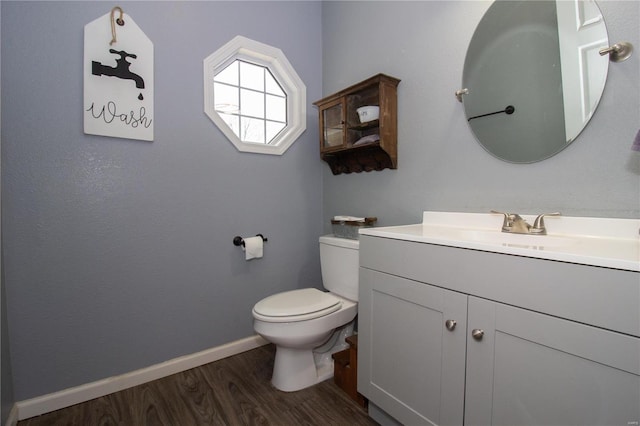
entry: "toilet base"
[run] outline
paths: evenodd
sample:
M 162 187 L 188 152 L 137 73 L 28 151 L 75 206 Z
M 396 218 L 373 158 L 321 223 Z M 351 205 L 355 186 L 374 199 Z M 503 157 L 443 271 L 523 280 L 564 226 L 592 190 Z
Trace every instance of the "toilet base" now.
M 276 350 L 272 380 L 271 381 L 274 387 L 282 391 L 291 392 L 300 390 L 332 378 L 334 374 L 334 368 L 332 354 L 343 349 L 347 345 L 344 341 L 345 337 L 353 334 L 353 321 L 335 331 L 327 343 L 318 348 L 323 352 L 314 353 L 314 349 L 299 349 L 276 346 Z
M 321 368 L 319 372 L 316 368 L 312 349 L 296 349 L 281 347 L 277 347 L 274 365 L 272 380 L 273 386 L 282 391 L 289 392 L 300 390 L 328 379 L 333 376 L 333 369 L 325 368 Z

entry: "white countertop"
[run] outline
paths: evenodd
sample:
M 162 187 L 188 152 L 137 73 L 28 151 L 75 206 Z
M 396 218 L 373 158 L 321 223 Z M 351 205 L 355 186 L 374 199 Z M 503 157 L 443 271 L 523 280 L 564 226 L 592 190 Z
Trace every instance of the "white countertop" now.
M 423 215 L 423 223 L 410 225 L 385 227 L 361 228 L 359 234 L 409 241 L 478 250 L 543 259 L 596 266 L 640 272 L 640 220 L 636 219 L 593 218 L 560 216 L 556 217 L 545 217 L 547 235 L 515 234 L 501 232 L 503 216 L 487 213 L 434 212 L 425 211 Z M 521 215 L 529 224 L 533 224 L 534 215 Z

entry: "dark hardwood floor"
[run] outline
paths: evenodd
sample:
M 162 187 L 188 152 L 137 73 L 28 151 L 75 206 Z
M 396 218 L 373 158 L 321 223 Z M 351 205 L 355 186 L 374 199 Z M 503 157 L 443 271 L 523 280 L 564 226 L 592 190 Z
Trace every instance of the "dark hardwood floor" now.
M 366 412 L 330 380 L 298 392 L 288 393 L 279 391 L 272 387 L 270 382 L 275 350 L 271 344 L 177 374 L 60 410 L 18 422 L 18 426 L 71 425 L 75 426 L 152 425 L 186 426 L 195 425 L 377 425 L 368 417 Z

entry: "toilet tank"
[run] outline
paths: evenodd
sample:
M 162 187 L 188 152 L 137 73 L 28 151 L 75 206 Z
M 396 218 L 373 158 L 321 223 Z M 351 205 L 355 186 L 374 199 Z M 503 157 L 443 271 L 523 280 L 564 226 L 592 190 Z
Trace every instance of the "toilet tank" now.
M 326 290 L 353 301 L 358 301 L 359 251 L 359 240 L 354 240 L 334 237 L 333 234 L 319 237 L 321 269 L 323 284 Z

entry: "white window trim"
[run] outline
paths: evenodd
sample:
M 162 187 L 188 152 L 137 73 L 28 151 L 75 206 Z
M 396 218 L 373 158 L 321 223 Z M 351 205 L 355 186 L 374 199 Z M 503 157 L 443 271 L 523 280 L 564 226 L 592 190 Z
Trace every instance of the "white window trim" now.
M 216 125 L 235 146 L 239 151 L 265 154 L 282 155 L 306 129 L 306 87 L 280 49 L 240 36 L 236 37 L 203 60 L 204 70 L 204 111 Z M 274 139 L 270 144 L 243 142 L 239 138 L 215 110 L 213 87 L 214 76 L 237 59 L 255 63 L 268 68 L 281 85 L 287 96 L 287 125 Z

